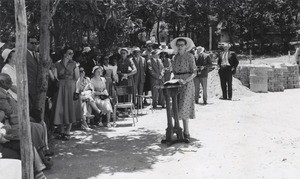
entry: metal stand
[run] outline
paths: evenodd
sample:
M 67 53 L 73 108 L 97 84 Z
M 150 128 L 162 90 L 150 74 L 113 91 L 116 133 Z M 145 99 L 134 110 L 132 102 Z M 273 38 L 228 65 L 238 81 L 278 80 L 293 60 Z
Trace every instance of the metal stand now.
M 177 102 L 178 98 L 179 90 L 183 85 L 171 85 L 167 86 L 162 86 L 161 88 L 165 97 L 166 103 L 167 116 L 167 120 L 166 139 L 161 140 L 161 143 L 170 145 L 183 142 L 185 143 L 189 143 L 189 140 L 184 138 L 182 129 L 180 126 L 178 116 L 178 106 Z M 177 135 L 177 139 L 172 139 L 172 137 L 174 133 Z M 172 112 L 173 112 L 174 122 L 174 127 L 173 125 L 172 116 Z M 171 103 L 170 98 L 172 98 L 172 105 L 171 107 Z

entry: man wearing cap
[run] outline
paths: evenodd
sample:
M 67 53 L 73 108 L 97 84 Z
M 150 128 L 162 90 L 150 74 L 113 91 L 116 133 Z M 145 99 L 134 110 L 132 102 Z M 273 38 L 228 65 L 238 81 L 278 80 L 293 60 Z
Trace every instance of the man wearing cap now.
M 137 71 L 138 72 L 134 75 L 133 76 L 134 84 L 134 88 L 135 94 L 141 95 L 143 94 L 145 79 L 147 67 L 147 64 L 145 60 L 146 59 L 141 56 L 141 51 L 139 47 L 135 47 L 134 49 L 133 47 L 133 61 L 136 67 Z M 133 99 L 136 100 L 136 98 Z M 134 102 L 136 102 L 135 100 Z
M 201 83 L 203 94 L 203 104 L 207 104 L 207 80 L 209 69 L 212 65 L 212 62 L 209 54 L 205 53 L 205 48 L 200 46 L 199 45 L 196 49 L 197 59 L 196 57 L 197 75 L 193 80 L 194 80 L 195 90 L 195 103 L 197 104 L 199 103 L 198 98 L 199 100 L 200 85 Z
M 235 74 L 237 66 L 238 66 L 239 62 L 237 59 L 236 55 L 233 51 L 229 51 L 229 49 L 231 46 L 230 44 L 226 42 L 223 42 L 219 44 L 223 49 L 223 50 L 224 51 L 219 53 L 217 58 L 218 58 L 219 73 L 222 91 L 222 97 L 219 99 L 228 100 L 226 99 L 231 100 L 232 98 L 232 75 Z
M 157 108 L 157 104 L 159 103 L 163 108 L 164 106 L 164 99 L 162 94 L 162 90 L 160 90 L 156 87 L 162 85 L 164 81 L 164 70 L 163 72 L 164 67 L 159 57 L 160 50 L 156 49 L 151 52 L 151 57 L 147 62 L 148 69 L 150 73 L 151 80 L 151 84 L 152 102 L 153 108 Z
M 28 82 L 29 102 L 29 106 L 30 110 L 39 108 L 38 107 L 37 105 L 38 101 L 37 97 L 38 93 L 38 79 L 39 59 L 37 51 L 37 47 L 38 43 L 37 39 L 33 37 L 28 37 L 27 46 L 27 53 L 26 57 L 27 61 L 27 72 Z

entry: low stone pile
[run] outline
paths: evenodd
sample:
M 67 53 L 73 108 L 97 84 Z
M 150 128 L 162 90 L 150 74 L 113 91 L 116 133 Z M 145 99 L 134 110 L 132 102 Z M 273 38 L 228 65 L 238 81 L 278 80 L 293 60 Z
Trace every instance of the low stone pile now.
M 241 81 L 244 86 L 246 86 L 255 92 L 265 92 L 269 91 L 273 92 L 282 91 L 285 89 L 299 88 L 299 69 L 298 65 L 285 63 L 285 64 L 258 65 L 250 65 L 252 64 L 238 66 L 236 74 L 233 76 Z

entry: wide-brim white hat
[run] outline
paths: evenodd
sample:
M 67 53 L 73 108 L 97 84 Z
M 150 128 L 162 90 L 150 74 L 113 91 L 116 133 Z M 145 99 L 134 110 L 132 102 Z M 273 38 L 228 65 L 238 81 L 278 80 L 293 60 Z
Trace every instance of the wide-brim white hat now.
M 120 48 L 118 51 L 118 52 L 120 55 L 122 50 L 128 51 L 127 52 L 129 55 L 130 53 L 130 52 L 127 48 L 123 47 L 124 48 Z
M 3 60 L 5 63 L 10 53 L 16 51 L 13 49 L 4 49 L 1 55 L 2 55 L 2 56 L 4 60 Z
M 175 52 L 176 54 L 178 50 L 177 49 L 176 43 L 178 39 L 182 39 L 186 40 L 187 44 L 186 45 L 186 51 L 190 51 L 194 46 L 195 48 L 195 45 L 192 39 L 191 39 L 187 37 L 178 37 L 174 39 L 170 42 L 171 49 L 172 48 Z

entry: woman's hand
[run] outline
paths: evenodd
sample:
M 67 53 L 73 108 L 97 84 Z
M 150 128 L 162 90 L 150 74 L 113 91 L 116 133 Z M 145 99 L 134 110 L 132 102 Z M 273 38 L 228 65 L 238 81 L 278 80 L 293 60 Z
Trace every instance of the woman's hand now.
M 125 79 L 128 79 L 128 74 L 123 74 L 121 80 L 121 81 Z
M 179 78 L 178 83 L 182 85 L 186 84 L 186 81 L 182 79 L 180 79 Z

